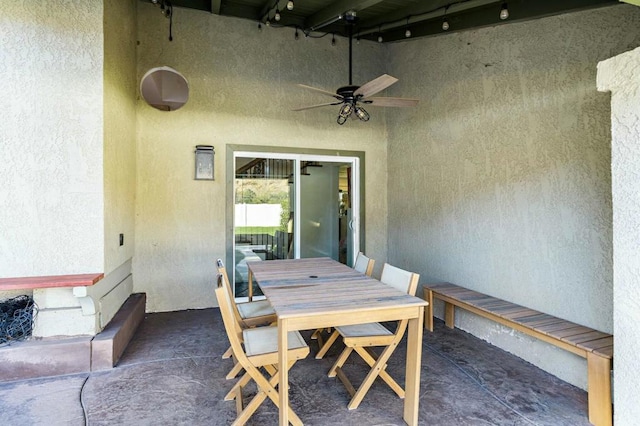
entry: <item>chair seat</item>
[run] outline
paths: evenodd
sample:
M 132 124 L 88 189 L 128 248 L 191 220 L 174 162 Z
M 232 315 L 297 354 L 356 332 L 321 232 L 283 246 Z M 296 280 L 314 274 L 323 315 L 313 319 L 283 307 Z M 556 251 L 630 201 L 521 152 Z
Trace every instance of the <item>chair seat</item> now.
M 345 338 L 361 337 L 372 336 L 389 336 L 394 334 L 382 325 L 382 324 L 375 322 L 377 323 L 358 324 L 354 325 L 342 326 L 336 327 L 336 330 Z
M 278 352 L 278 331 L 277 327 L 261 327 L 259 328 L 247 329 L 243 330 L 243 334 L 246 356 L 252 356 L 260 355 Z M 298 331 L 288 332 L 288 349 L 291 350 L 307 347 L 306 343 Z
M 238 303 L 237 306 L 240 315 L 242 319 L 273 315 L 275 314 L 275 312 L 270 304 L 267 300 L 259 300 L 261 301 L 256 301 L 244 303 Z

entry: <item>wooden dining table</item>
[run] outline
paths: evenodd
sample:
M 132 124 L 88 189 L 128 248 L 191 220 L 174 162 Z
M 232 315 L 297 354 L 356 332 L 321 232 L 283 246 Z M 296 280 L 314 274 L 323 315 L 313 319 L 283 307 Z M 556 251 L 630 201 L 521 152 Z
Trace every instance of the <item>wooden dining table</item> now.
M 315 329 L 347 325 L 408 319 L 408 333 L 405 382 L 404 419 L 408 425 L 418 425 L 418 414 L 422 344 L 422 323 L 426 301 L 402 292 L 354 270 L 330 258 L 299 259 L 247 262 L 249 273 L 249 284 L 254 278 L 277 314 L 279 359 L 279 425 L 289 425 L 288 410 L 289 402 L 288 361 L 287 357 L 288 331 Z M 368 374 L 373 374 L 374 368 L 383 366 L 374 366 Z

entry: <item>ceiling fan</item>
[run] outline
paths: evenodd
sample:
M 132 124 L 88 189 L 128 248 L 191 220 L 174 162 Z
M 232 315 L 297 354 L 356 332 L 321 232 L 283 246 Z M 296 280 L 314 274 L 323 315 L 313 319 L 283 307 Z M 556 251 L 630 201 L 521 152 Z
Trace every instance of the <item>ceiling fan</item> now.
M 352 80 L 352 40 L 353 26 L 356 20 L 355 12 L 348 12 L 344 15 L 348 25 L 349 41 L 349 85 L 338 88 L 335 93 L 325 90 L 301 84 L 297 85 L 303 88 L 334 97 L 337 101 L 296 108 L 292 111 L 299 111 L 326 106 L 341 105 L 337 119 L 337 123 L 341 125 L 345 123 L 349 117 L 353 114 L 362 121 L 367 121 L 371 118 L 369 114 L 362 106 L 362 104 L 384 107 L 409 107 L 416 106 L 419 100 L 415 99 L 392 97 L 371 97 L 390 86 L 398 81 L 395 77 L 385 74 L 360 86 L 353 85 Z

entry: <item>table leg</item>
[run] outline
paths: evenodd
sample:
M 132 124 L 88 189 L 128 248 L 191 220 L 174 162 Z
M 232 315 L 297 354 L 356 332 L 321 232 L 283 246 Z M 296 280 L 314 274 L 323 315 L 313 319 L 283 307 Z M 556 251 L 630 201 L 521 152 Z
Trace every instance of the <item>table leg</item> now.
M 278 333 L 279 373 L 279 400 L 280 404 L 279 411 L 279 426 L 288 426 L 289 422 L 288 413 L 289 404 L 288 385 L 288 325 L 287 320 L 278 318 Z
M 252 301 L 253 293 L 253 275 L 251 270 L 249 267 L 248 272 L 248 301 L 250 302 Z
M 403 418 L 408 425 L 418 425 L 418 409 L 419 403 L 420 381 L 422 345 L 424 307 L 419 307 L 419 318 L 409 319 L 406 367 L 404 413 Z

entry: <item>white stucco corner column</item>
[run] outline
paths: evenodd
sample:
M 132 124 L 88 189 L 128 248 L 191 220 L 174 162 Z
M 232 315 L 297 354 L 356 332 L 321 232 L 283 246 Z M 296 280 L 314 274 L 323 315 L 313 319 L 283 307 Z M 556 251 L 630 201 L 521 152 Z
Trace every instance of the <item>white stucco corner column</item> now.
M 637 367 L 637 361 L 640 350 L 640 171 L 640 47 L 602 62 L 598 63 L 597 83 L 598 91 L 611 91 L 612 163 L 613 245 L 614 329 L 615 348 L 614 357 L 614 424 L 636 424 L 640 415 L 640 405 L 637 401 L 640 384 L 640 372 Z

